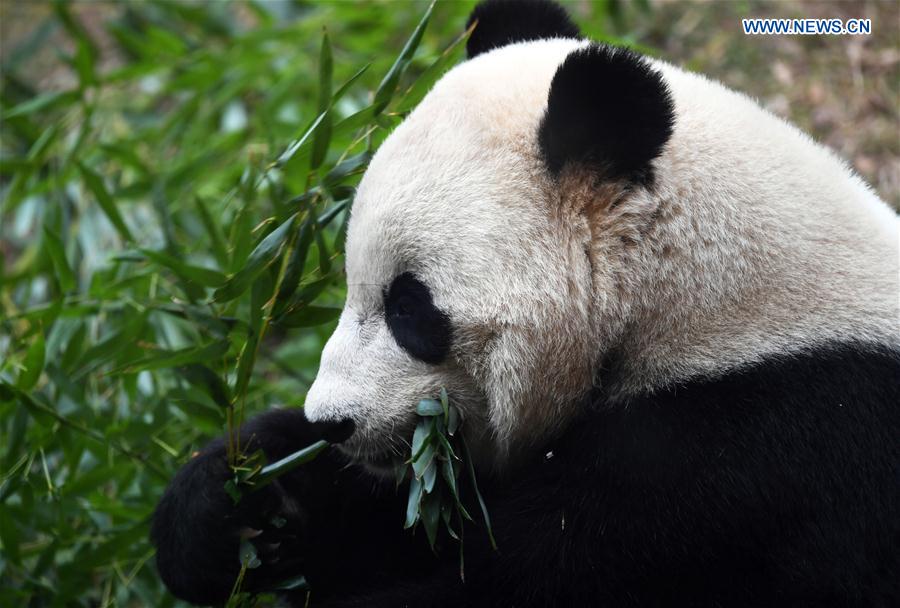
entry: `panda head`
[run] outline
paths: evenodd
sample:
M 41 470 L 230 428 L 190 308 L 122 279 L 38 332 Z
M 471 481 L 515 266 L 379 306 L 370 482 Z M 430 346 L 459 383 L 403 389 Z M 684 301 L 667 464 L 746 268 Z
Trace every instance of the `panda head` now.
M 337 328 L 323 351 L 320 370 L 304 404 L 310 420 L 354 419 L 357 431 L 346 446 L 361 460 L 378 463 L 408 452 L 403 443 L 412 433 L 417 402 L 445 387 L 461 410 L 483 460 L 501 462 L 515 443 L 540 441 L 571 416 L 572 403 L 591 386 L 597 355 L 589 220 L 570 222 L 576 206 L 585 204 L 571 186 L 560 190 L 561 180 L 593 191 L 598 182 L 610 198 L 652 181 L 652 164 L 672 130 L 673 113 L 667 90 L 658 74 L 635 54 L 577 40 L 578 31 L 561 8 L 546 2 L 485 2 L 473 11 L 478 23 L 468 44 L 469 60 L 448 73 L 379 149 L 360 185 L 349 224 L 346 248 L 347 300 Z
M 354 420 L 357 431 L 342 448 L 374 466 L 407 454 L 418 401 L 446 388 L 465 418 L 466 435 L 481 466 L 502 467 L 552 437 L 577 415 L 591 389 L 601 385 L 610 404 L 693 377 L 714 375 L 759 359 L 837 339 L 897 341 L 896 217 L 832 155 L 746 98 L 706 79 L 627 51 L 583 40 L 563 9 L 549 2 L 489 0 L 475 8 L 467 61 L 449 71 L 379 149 L 361 182 L 352 211 L 346 246 L 347 299 L 339 324 L 323 351 L 319 373 L 305 400 L 306 416 L 314 421 Z

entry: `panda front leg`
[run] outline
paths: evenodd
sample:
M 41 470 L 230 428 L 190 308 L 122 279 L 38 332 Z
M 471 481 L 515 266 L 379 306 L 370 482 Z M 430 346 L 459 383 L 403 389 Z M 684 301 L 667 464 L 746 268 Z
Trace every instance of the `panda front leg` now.
M 313 606 L 367 594 L 373 589 L 391 587 L 396 580 L 423 580 L 440 566 L 421 538 L 414 538 L 401 528 L 405 496 L 390 483 L 383 483 L 355 466 L 350 466 L 331 449 L 270 485 L 243 498 L 236 506 L 223 487 L 230 474 L 224 441 L 218 439 L 204 448 L 176 474 L 160 501 L 153 518 L 151 537 L 157 549 L 157 566 L 163 580 L 175 596 L 198 605 L 222 604 L 229 597 L 240 569 L 239 546 L 242 538 L 251 538 L 263 564 L 247 572 L 243 590 L 264 590 L 300 573 L 306 576 L 313 590 Z M 244 424 L 241 444 L 263 450 L 269 462 L 278 459 L 335 431 L 332 425 L 310 424 L 301 410 L 279 410 L 266 413 Z

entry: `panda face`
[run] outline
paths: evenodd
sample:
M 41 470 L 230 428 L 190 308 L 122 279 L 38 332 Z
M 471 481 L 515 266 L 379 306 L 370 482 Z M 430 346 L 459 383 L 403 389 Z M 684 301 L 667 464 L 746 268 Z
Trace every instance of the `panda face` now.
M 585 224 L 564 222 L 556 211 L 558 193 L 538 153 L 537 132 L 553 70 L 577 41 L 547 41 L 547 48 L 532 49 L 533 62 L 544 69 L 515 87 L 494 85 L 505 64 L 468 62 L 447 75 L 379 149 L 360 185 L 349 224 L 346 252 L 348 296 L 338 327 L 323 352 L 319 374 L 306 399 L 307 416 L 314 420 L 353 418 L 358 429 L 345 448 L 368 463 L 407 454 L 418 401 L 446 388 L 463 413 L 474 450 L 492 464 L 504 459 L 512 437 L 530 428 L 547 433 L 570 416 L 566 404 L 590 386 L 593 361 L 590 352 L 590 268 L 583 245 L 589 235 Z M 511 97 L 523 107 L 514 116 L 506 111 Z

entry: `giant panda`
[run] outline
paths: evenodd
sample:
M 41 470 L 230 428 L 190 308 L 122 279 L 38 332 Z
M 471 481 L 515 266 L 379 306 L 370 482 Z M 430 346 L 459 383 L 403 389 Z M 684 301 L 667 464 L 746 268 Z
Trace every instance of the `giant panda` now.
M 160 575 L 175 595 L 198 604 L 223 602 L 237 575 L 238 538 L 252 537 L 264 562 L 244 583 L 258 590 L 290 574 L 304 573 L 311 585 L 310 606 L 458 607 L 633 606 L 890 606 L 900 602 L 900 287 L 897 216 L 835 155 L 745 97 L 699 75 L 624 50 L 584 40 L 564 10 L 554 3 L 487 1 L 474 8 L 467 60 L 447 73 L 379 149 L 359 186 L 346 239 L 347 301 L 303 408 L 271 411 L 245 425 L 245 439 L 277 459 L 324 436 L 349 435 L 344 443 L 235 508 L 222 488 L 228 473 L 222 441 L 214 442 L 178 472 L 156 509 L 152 530 Z M 443 387 L 460 409 L 496 537 L 496 552 L 477 528 L 466 534 L 464 581 L 454 550 L 433 554 L 422 536 L 402 529 L 405 494 L 390 477 L 391 462 L 408 454 L 417 401 Z M 289 521 L 281 530 L 266 522 L 273 513 Z

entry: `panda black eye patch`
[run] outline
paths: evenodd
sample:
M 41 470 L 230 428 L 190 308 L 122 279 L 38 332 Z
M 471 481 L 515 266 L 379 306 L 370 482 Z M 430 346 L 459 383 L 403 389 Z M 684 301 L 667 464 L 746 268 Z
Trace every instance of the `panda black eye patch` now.
M 434 305 L 431 293 L 427 286 L 410 273 L 402 273 L 395 278 L 385 293 L 384 300 L 385 316 L 386 322 L 398 345 L 415 358 L 430 364 L 440 363 L 448 354 L 451 341 L 451 324 L 448 316 Z

